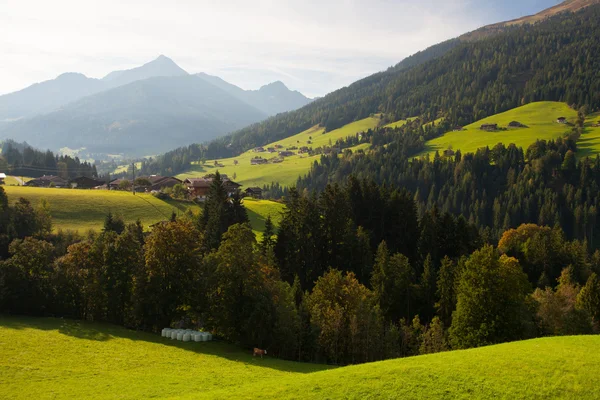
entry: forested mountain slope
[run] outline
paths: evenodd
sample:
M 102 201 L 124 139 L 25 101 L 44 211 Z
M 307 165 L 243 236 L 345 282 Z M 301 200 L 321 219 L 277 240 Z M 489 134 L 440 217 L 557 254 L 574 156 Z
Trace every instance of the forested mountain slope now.
M 447 48 L 432 49 L 442 56 L 422 55 L 423 63 L 416 59 L 412 68 L 393 68 L 373 75 L 315 101 L 301 109 L 274 117 L 212 142 L 208 146 L 197 149 L 208 159 L 234 156 L 251 148 L 285 138 L 319 124 L 329 130 L 366 117 L 373 113 L 382 112 L 391 120 L 399 120 L 408 117 L 420 116 L 424 121 L 433 121 L 444 115 L 449 125 L 466 125 L 480 119 L 535 101 L 560 101 L 575 106 L 588 105 L 592 110 L 600 107 L 600 43 L 596 38 L 600 36 L 600 6 L 594 5 L 575 13 L 561 14 L 533 25 L 525 24 L 513 27 L 505 32 L 473 42 L 456 41 L 443 44 Z M 164 156 L 176 158 L 187 149 L 180 149 Z

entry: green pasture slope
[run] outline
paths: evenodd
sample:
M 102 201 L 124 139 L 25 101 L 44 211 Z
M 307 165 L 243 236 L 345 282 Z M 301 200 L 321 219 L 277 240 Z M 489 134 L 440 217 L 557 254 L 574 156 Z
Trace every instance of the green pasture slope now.
M 332 368 L 320 365 L 282 361 L 269 357 L 253 358 L 249 349 L 244 350 L 218 342 L 190 343 L 175 342 L 152 334 L 131 331 L 109 325 L 48 318 L 9 317 L 0 315 L 0 398 L 21 399 L 69 399 L 74 398 L 97 399 L 136 399 L 140 398 L 193 399 L 248 399 L 261 398 L 284 399 L 338 399 L 393 398 L 423 399 L 430 398 L 501 399 L 539 398 L 600 399 L 600 336 L 561 337 L 538 339 L 462 351 L 458 351 L 338 368 Z
M 21 197 L 28 199 L 35 208 L 43 198 L 48 201 L 55 228 L 74 230 L 83 233 L 91 229 L 98 230 L 102 228 L 106 216 L 109 212 L 122 215 L 126 222 L 134 222 L 140 218 L 145 228 L 152 224 L 169 218 L 173 211 L 181 215 L 189 209 L 196 212 L 200 208 L 191 203 L 160 200 L 149 194 L 138 194 L 134 195 L 129 192 L 114 191 L 21 187 L 4 187 L 11 202 L 15 202 Z
M 194 203 L 158 199 L 152 195 L 139 193 L 134 196 L 130 192 L 116 191 L 45 188 L 6 186 L 4 188 L 8 195 L 11 202 L 15 202 L 21 197 L 26 198 L 36 207 L 43 198 L 48 201 L 55 229 L 73 230 L 85 233 L 91 229 L 96 230 L 102 229 L 105 217 L 110 212 L 121 215 L 126 222 L 134 222 L 139 218 L 146 229 L 152 224 L 169 218 L 174 210 L 179 216 L 189 210 L 195 213 L 200 212 L 201 208 Z M 276 226 L 280 219 L 280 213 L 284 206 L 282 204 L 266 200 L 257 200 L 248 198 L 244 201 L 254 233 L 259 234 L 263 231 L 266 218 L 270 215 Z
M 195 164 L 187 171 L 177 176 L 181 179 L 201 176 L 218 171 L 229 176 L 237 182 L 247 187 L 252 186 L 261 186 L 274 182 L 278 182 L 284 186 L 294 185 L 298 177 L 308 172 L 312 164 L 321 160 L 319 155 L 310 157 L 306 154 L 297 154 L 286 158 L 281 164 L 250 165 L 250 160 L 257 156 L 269 159 L 277 156 L 268 152 L 256 153 L 251 150 L 236 157 L 216 160 L 224 167 L 214 167 L 214 160 L 207 161 L 205 165 Z M 293 146 L 299 147 L 306 146 L 315 148 L 333 143 L 337 140 L 377 127 L 380 121 L 379 115 L 363 119 L 346 125 L 330 132 L 324 133 L 324 129 L 317 126 L 282 140 L 263 146 L 265 148 L 281 145 L 285 148 Z M 365 149 L 364 144 L 352 149 Z M 237 159 L 238 165 L 233 164 Z M 309 139 L 313 144 L 308 144 Z
M 581 158 L 589 157 L 594 159 L 600 152 L 600 127 L 593 125 L 600 125 L 600 113 L 595 113 L 586 117 L 586 120 L 584 132 L 579 139 L 577 145 L 578 147 L 577 152 L 577 156 Z
M 508 144 L 513 143 L 525 149 L 531 144 L 539 139 L 549 140 L 564 136 L 572 127 L 556 123 L 558 117 L 566 117 L 570 123 L 574 123 L 577 117 L 577 112 L 564 103 L 554 102 L 535 102 L 486 118 L 464 127 L 462 131 L 455 131 L 449 132 L 440 137 L 427 141 L 425 151 L 418 155 L 433 154 L 437 151 L 441 153 L 450 147 L 455 150 L 460 149 L 462 153 L 474 152 L 478 149 L 487 146 L 492 147 L 499 143 Z M 480 130 L 482 124 L 498 124 L 500 128 L 506 128 L 511 121 L 516 121 L 528 126 L 524 128 L 509 128 L 505 131 L 488 132 Z M 600 139 L 593 145 L 600 148 Z

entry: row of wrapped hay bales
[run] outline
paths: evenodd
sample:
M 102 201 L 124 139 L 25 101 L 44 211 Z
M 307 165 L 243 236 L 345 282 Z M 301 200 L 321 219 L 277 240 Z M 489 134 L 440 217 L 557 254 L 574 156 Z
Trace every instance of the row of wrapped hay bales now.
M 164 328 L 161 332 L 161 336 L 175 340 L 187 342 L 191 341 L 200 342 L 207 341 L 211 341 L 213 337 L 212 334 L 205 332 L 197 331 L 189 329 L 178 329 Z

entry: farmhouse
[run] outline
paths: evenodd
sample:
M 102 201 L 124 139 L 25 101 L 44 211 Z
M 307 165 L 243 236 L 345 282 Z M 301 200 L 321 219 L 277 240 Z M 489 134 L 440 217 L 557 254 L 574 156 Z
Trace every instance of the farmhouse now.
M 567 120 L 566 117 L 560 117 L 558 118 L 557 118 L 556 122 L 560 124 L 567 124 Z
M 449 157 L 456 155 L 455 154 L 454 150 L 450 149 L 446 149 L 445 151 L 444 149 L 444 153 L 443 151 L 444 156 Z
M 299 153 L 301 154 L 308 153 L 310 151 L 308 147 L 307 146 L 303 146 L 299 149 Z
M 100 186 L 104 184 L 104 182 L 96 178 L 90 177 L 81 176 L 70 180 L 69 183 L 70 187 L 74 188 L 83 189 L 91 189 Z
M 151 176 L 141 177 L 138 179 L 144 179 L 148 180 L 152 185 L 146 189 L 153 191 L 158 191 L 165 188 L 171 188 L 176 185 L 183 183 L 180 179 L 173 177 L 169 177 L 157 175 L 149 175 Z
M 274 147 L 270 147 L 266 150 L 270 153 L 275 153 L 276 151 Z
M 119 189 L 122 182 L 124 182 L 129 183 L 130 181 L 126 178 L 118 178 L 120 179 L 115 179 L 111 181 L 110 181 L 108 185 L 110 190 L 117 190 Z
M 513 121 L 509 123 L 508 126 L 512 128 L 520 128 L 525 127 L 525 125 L 517 121 Z
M 255 152 L 263 152 L 265 151 L 264 147 L 257 147 L 252 150 Z
M 251 160 L 251 165 L 256 165 L 267 164 L 267 159 L 261 158 L 254 158 L 252 159 Z
M 283 151 L 281 151 L 279 152 L 279 156 L 284 157 L 293 156 L 295 153 L 291 151 L 287 150 Z
M 0 185 L 3 185 L 4 183 L 5 178 L 6 180 L 6 174 L 4 173 L 0 173 Z
M 243 192 L 247 195 L 246 196 L 252 197 L 256 199 L 262 199 L 262 189 L 259 187 L 249 187 Z
M 498 128 L 498 124 L 484 124 L 482 125 L 481 125 L 480 129 L 486 131 L 496 131 Z
M 37 178 L 25 183 L 25 186 L 40 187 L 50 187 L 52 186 L 61 188 L 68 187 L 68 182 L 64 179 L 60 177 L 51 175 L 45 176 Z
M 190 194 L 191 195 L 196 198 L 204 198 L 208 193 L 214 177 L 209 175 L 201 178 L 189 178 L 183 181 L 183 183 L 187 188 Z M 230 196 L 236 193 L 241 185 L 228 179 L 225 175 L 221 175 L 221 180 L 222 178 L 224 188 Z
M 463 127 L 461 126 L 456 126 L 454 129 L 454 131 L 463 131 Z

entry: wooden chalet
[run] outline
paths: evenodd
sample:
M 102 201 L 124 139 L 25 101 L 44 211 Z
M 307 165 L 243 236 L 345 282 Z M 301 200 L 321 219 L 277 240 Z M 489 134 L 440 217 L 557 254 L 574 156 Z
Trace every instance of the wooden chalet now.
M 257 147 L 252 150 L 255 152 L 265 152 L 265 151 L 264 147 Z
M 508 125 L 508 127 L 515 128 L 521 128 L 526 126 L 517 121 L 511 121 Z
M 281 151 L 279 152 L 279 156 L 284 157 L 293 156 L 295 153 L 291 151 L 287 150 L 283 151 Z
M 484 124 L 482 125 L 481 125 L 480 129 L 484 131 L 494 131 L 498 130 L 498 124 Z
M 451 157 L 455 155 L 455 154 L 454 150 L 450 149 L 445 149 L 443 153 L 445 157 Z
M 560 124 L 567 124 L 568 122 L 566 117 L 560 117 L 558 118 L 557 118 L 556 122 Z
M 207 176 L 200 178 L 189 178 L 183 181 L 183 184 L 187 187 L 188 191 L 192 197 L 197 198 L 204 198 L 208 193 L 213 181 L 214 176 Z M 238 192 L 241 185 L 235 182 L 230 180 L 226 175 L 221 175 L 221 180 L 222 178 L 224 188 L 230 196 Z
M 69 182 L 70 187 L 80 189 L 92 189 L 99 186 L 102 186 L 105 182 L 96 178 L 92 177 L 81 176 L 71 179 Z
M 257 165 L 266 164 L 268 163 L 267 159 L 261 158 L 255 158 L 251 159 L 251 165 Z
M 262 199 L 262 189 L 259 187 L 248 187 L 244 192 L 246 196 L 251 197 L 257 199 Z
M 148 188 L 144 188 L 150 191 L 159 191 L 166 188 L 171 188 L 178 184 L 180 184 L 184 181 L 174 177 L 163 176 L 157 175 L 152 175 L 148 176 L 143 176 L 138 179 L 144 179 L 148 180 L 151 184 Z
M 39 187 L 49 187 L 53 186 L 59 188 L 64 188 L 69 186 L 68 181 L 58 176 L 50 175 L 44 175 L 44 176 L 28 181 L 24 186 Z

